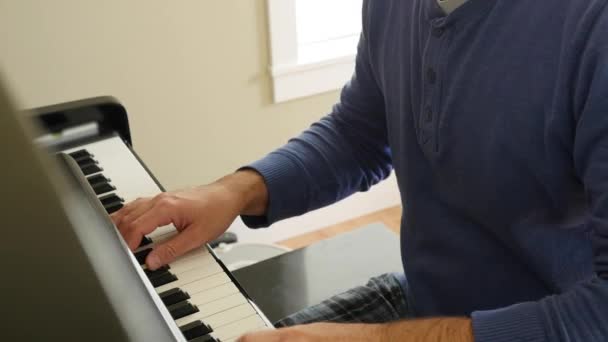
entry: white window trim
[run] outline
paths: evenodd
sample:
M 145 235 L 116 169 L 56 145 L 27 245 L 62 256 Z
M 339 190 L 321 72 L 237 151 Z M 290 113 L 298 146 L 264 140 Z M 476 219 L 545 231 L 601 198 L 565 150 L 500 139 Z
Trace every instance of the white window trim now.
M 298 50 L 297 41 L 295 0 L 267 0 L 271 51 L 271 60 L 270 73 L 273 83 L 273 94 L 275 103 L 283 102 L 339 89 L 352 77 L 355 64 L 355 54 L 327 58 L 320 61 L 303 62 L 298 60 Z

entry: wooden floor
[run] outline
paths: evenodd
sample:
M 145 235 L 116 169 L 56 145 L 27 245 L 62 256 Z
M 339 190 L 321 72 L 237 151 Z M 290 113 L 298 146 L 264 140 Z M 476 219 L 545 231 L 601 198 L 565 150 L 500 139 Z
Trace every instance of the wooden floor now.
M 294 249 L 305 247 L 315 242 L 335 236 L 342 233 L 347 232 L 368 224 L 378 222 L 382 223 L 398 234 L 399 234 L 401 215 L 401 206 L 396 206 L 375 212 L 347 221 L 324 228 L 279 242 L 280 245 Z

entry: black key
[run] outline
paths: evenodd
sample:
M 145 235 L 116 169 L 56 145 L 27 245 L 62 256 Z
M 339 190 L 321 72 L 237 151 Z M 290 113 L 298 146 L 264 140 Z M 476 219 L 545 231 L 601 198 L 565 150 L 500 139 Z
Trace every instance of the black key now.
M 94 192 L 98 195 L 102 194 L 116 190 L 116 188 L 110 184 L 108 183 L 99 183 L 93 186 L 93 188 Z
M 104 206 L 108 214 L 111 214 L 121 209 L 124 205 L 120 202 L 116 202 L 106 206 Z
M 158 269 L 153 271 L 148 269 L 144 269 L 144 272 L 149 279 L 160 276 L 161 275 L 166 272 L 170 269 L 170 266 L 166 265 Z
M 88 157 L 92 157 L 92 156 L 88 151 L 83 149 L 84 150 L 79 150 L 71 153 L 69 154 L 73 159 L 77 160 Z
M 91 186 L 95 186 L 96 184 L 105 183 L 109 183 L 111 179 L 107 179 L 104 175 L 100 174 L 86 178 Z
M 191 340 L 195 338 L 210 334 L 213 331 L 209 325 L 205 324 L 199 320 L 192 322 L 180 327 L 181 332 L 187 340 Z
M 210 335 L 204 335 L 206 336 L 201 336 L 190 340 L 187 342 L 222 342 L 218 339 L 217 339 Z
M 155 288 L 159 287 L 177 280 L 177 277 L 169 271 L 165 271 L 165 272 L 160 274 L 160 275 L 150 278 L 149 277 L 150 281 Z
M 189 294 L 185 292 L 178 288 L 174 288 L 163 292 L 159 294 L 159 296 L 165 305 L 168 306 L 173 305 L 191 298 L 190 297 Z
M 78 159 L 76 160 L 77 164 L 81 167 L 85 165 L 92 164 L 97 164 L 97 161 L 90 157 L 83 157 L 85 158 Z
M 103 169 L 96 164 L 87 164 L 89 165 L 82 166 L 81 169 L 85 176 L 91 175 L 91 174 L 103 171 Z
M 199 309 L 188 301 L 184 301 L 179 303 L 168 306 L 167 308 L 169 311 L 174 320 L 176 320 L 198 312 L 199 312 Z
M 115 194 L 116 193 L 111 193 L 113 194 L 109 194 L 99 197 L 100 202 L 105 206 L 108 205 L 115 203 L 124 203 L 124 199 L 123 199 Z
M 135 253 L 135 256 L 140 265 L 144 265 L 145 264 L 145 260 L 148 255 L 152 250 L 152 248 L 148 248 L 146 249 L 145 249 Z
M 153 241 L 149 238 L 145 236 L 144 236 L 141 241 L 139 247 L 141 247 L 151 244 Z

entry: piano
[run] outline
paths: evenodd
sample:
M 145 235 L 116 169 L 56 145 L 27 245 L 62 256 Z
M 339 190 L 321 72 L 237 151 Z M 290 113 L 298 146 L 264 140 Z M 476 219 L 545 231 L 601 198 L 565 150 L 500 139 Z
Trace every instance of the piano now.
M 109 97 L 99 97 L 29 110 L 37 124 L 42 127 L 41 134 L 34 139 L 35 144 L 59 156 L 66 172 L 80 184 L 85 192 L 99 203 L 98 210 L 108 219 L 108 215 L 122 208 L 124 204 L 137 198 L 152 196 L 164 190 L 133 149 L 126 110 L 116 99 Z M 156 308 L 164 317 L 172 331 L 177 333 L 176 340 L 199 342 L 234 341 L 244 333 L 273 327 L 270 322 L 251 300 L 209 245 L 202 246 L 161 269 L 153 271 L 146 269 L 144 260 L 156 244 L 177 234 L 173 224 L 160 228 L 145 237 L 137 250 L 130 252 L 122 240 L 119 247 L 132 257 L 122 258 L 122 262 L 131 265 L 156 304 Z M 104 228 L 91 225 L 90 230 Z

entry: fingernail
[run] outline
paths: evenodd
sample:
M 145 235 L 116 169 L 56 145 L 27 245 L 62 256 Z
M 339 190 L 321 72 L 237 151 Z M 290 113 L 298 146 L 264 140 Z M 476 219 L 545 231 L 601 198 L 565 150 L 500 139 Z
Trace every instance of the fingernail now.
M 148 268 L 152 269 L 150 270 L 155 270 L 159 268 L 161 265 L 160 258 L 156 255 L 150 255 L 148 258 Z

